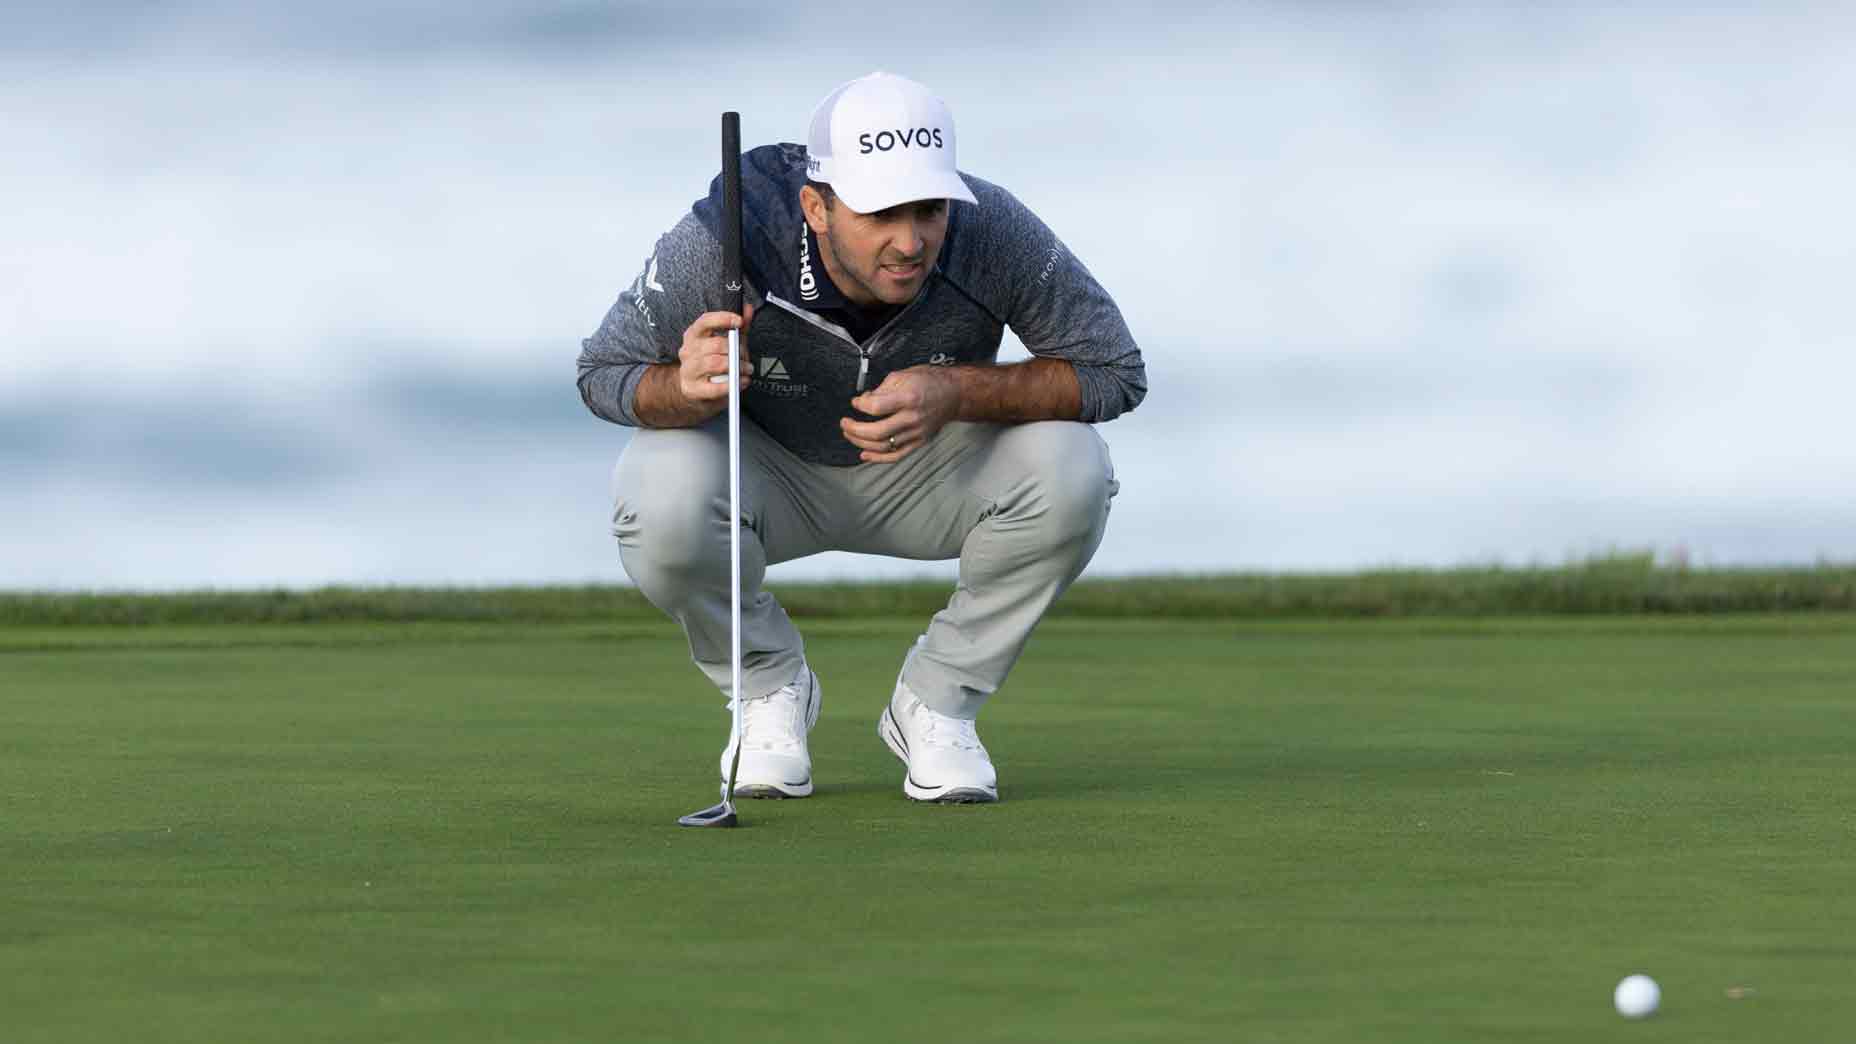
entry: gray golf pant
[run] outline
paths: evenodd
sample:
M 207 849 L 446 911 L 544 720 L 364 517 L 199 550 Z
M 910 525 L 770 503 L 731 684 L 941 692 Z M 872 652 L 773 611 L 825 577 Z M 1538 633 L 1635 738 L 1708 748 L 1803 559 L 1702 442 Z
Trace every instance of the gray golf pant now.
M 743 690 L 751 699 L 793 681 L 804 655 L 801 636 L 774 597 L 761 589 L 765 567 L 831 549 L 928 561 L 960 558 L 958 584 L 947 607 L 933 616 L 923 642 L 907 660 L 905 682 L 924 703 L 941 713 L 971 719 L 1003 682 L 1044 613 L 1086 566 L 1104 535 L 1111 499 L 1118 489 L 1107 448 L 1088 423 L 1058 421 L 1008 425 L 955 423 L 899 462 L 833 467 L 803 463 L 752 423 L 742 422 L 742 523 L 741 546 Z M 613 473 L 613 528 L 626 572 L 651 602 L 682 624 L 695 662 L 726 696 L 731 682 L 727 431 L 724 417 L 697 428 L 635 430 Z

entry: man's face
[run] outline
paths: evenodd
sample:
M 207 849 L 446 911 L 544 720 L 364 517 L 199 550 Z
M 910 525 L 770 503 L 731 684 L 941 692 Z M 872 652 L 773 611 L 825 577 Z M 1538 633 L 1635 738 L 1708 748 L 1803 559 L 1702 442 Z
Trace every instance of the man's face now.
M 819 240 L 825 269 L 841 292 L 854 303 L 867 306 L 906 304 L 918 295 L 936 261 L 946 236 L 949 203 L 944 199 L 906 203 L 869 214 L 858 214 L 840 200 L 825 198 L 809 187 L 802 191 L 802 202 L 808 223 Z

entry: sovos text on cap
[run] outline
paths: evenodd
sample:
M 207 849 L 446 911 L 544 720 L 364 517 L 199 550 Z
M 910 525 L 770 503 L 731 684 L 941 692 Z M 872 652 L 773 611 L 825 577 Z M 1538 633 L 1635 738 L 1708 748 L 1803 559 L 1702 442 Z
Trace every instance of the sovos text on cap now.
M 854 211 L 868 213 L 919 200 L 947 198 L 976 204 L 976 200 L 956 171 L 955 126 L 947 106 L 922 84 L 889 73 L 877 72 L 838 86 L 819 103 L 812 117 L 808 140 L 808 179 L 830 184 L 835 194 Z

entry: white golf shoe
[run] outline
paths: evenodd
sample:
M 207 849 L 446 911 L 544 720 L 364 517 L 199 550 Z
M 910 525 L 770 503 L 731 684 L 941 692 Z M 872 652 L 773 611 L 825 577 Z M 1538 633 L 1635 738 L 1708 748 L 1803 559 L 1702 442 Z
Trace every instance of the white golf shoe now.
M 899 679 L 890 703 L 879 719 L 878 734 L 906 767 L 903 789 L 908 797 L 917 801 L 946 803 L 978 803 L 998 801 L 996 774 L 989 755 L 976 733 L 974 720 L 949 717 L 928 707 Z
M 814 792 L 806 736 L 817 721 L 823 696 L 816 674 L 802 664 L 800 675 L 791 683 L 765 696 L 748 698 L 742 702 L 742 749 L 734 796 L 746 798 L 803 798 Z M 733 742 L 721 752 L 720 771 L 723 781 L 727 779 Z

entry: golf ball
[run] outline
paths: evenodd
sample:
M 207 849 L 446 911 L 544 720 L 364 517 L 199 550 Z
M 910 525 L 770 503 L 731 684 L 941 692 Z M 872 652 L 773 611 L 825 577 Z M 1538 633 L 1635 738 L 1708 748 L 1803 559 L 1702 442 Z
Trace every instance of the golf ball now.
M 1660 987 L 1651 977 L 1641 974 L 1632 974 L 1620 981 L 1614 992 L 1614 1005 L 1621 1016 L 1634 1019 L 1647 1017 L 1657 1011 L 1660 1003 Z

